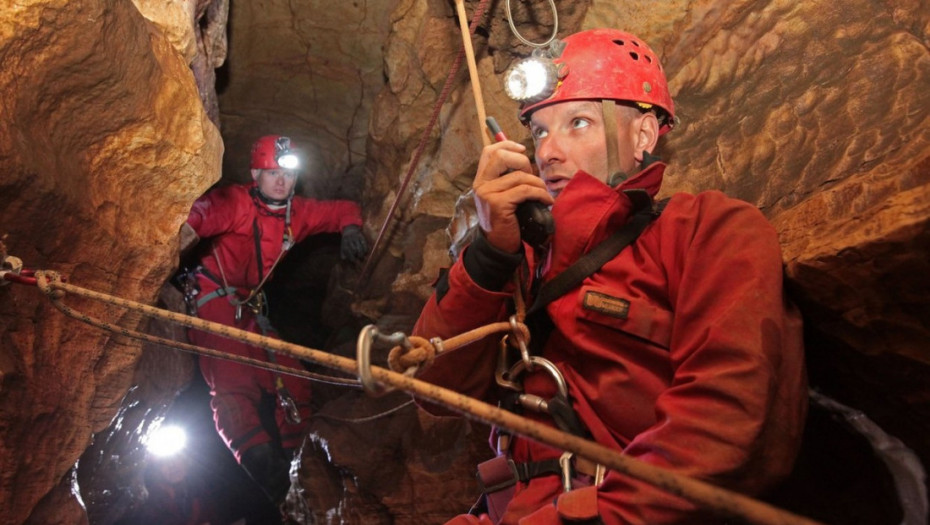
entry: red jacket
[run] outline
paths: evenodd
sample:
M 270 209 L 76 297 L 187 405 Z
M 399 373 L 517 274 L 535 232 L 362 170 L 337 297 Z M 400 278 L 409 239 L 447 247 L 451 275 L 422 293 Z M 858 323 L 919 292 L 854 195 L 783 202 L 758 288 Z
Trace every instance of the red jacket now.
M 698 195 L 676 194 L 658 219 L 646 228 L 637 241 L 572 290 L 546 307 L 555 327 L 544 348 L 542 356 L 555 363 L 565 377 L 575 411 L 598 443 L 660 467 L 755 496 L 788 474 L 799 447 L 808 400 L 800 317 L 783 294 L 782 261 L 775 231 L 755 207 L 712 190 Z M 551 279 L 629 220 L 632 203 L 620 190 L 640 187 L 656 195 L 665 166 L 656 164 L 613 189 L 587 174 L 578 173 L 560 195 L 552 209 L 557 224 L 549 266 L 542 281 Z M 426 337 L 449 337 L 508 316 L 512 286 L 498 292 L 482 289 L 469 277 L 460 258 L 449 271 L 449 289 L 437 304 L 435 293 L 428 302 L 413 333 Z M 696 522 L 701 515 L 693 504 L 612 471 L 598 490 L 598 509 L 605 524 Z M 423 379 L 494 403 L 497 399 L 494 375 L 498 341 L 484 341 L 440 355 L 421 375 Z M 551 501 L 562 491 L 557 476 L 544 476 L 519 487 L 502 521 L 508 524 L 543 508 L 523 523 L 552 523 Z M 519 437 L 510 448 L 515 462 L 557 458 L 561 452 Z M 545 372 L 524 374 L 525 392 L 551 398 L 554 384 Z
M 193 205 L 187 221 L 199 236 L 213 244 L 200 262 L 213 279 L 201 272 L 196 273 L 202 304 L 196 312 L 200 318 L 256 333 L 264 333 L 251 309 L 245 307 L 237 320 L 235 305 L 227 298 L 203 299 L 222 286 L 224 276 L 228 285 L 238 288 L 237 298 L 243 301 L 271 270 L 282 249 L 285 230 L 285 211 L 273 209 L 252 194 L 253 185 L 235 185 L 215 189 L 198 199 Z M 225 360 L 204 357 L 200 361 L 201 370 L 213 396 L 212 405 L 217 430 L 239 461 L 246 450 L 271 440 L 271 435 L 264 429 L 258 408 L 262 398 L 262 391 L 276 392 L 275 374 L 268 371 Z M 320 201 L 296 196 L 292 198 L 291 220 L 292 242 L 297 243 L 313 233 L 341 232 L 347 225 L 361 225 L 360 208 L 352 201 Z M 304 427 L 310 416 L 311 387 L 305 379 L 284 374 L 280 376 L 305 421 L 300 426 L 287 423 L 279 404 L 275 404 L 275 415 L 282 447 L 298 448 L 302 441 Z M 192 329 L 189 336 L 195 345 L 266 361 L 269 354 L 263 349 L 217 335 Z M 301 365 L 297 360 L 284 354 L 275 357 L 279 364 L 300 369 Z M 256 249 L 256 231 L 259 245 Z
M 201 261 L 204 268 L 219 279 L 225 274 L 226 282 L 231 286 L 250 289 L 258 285 L 272 267 L 282 250 L 285 228 L 285 209 L 274 210 L 250 193 L 253 185 L 233 185 L 214 189 L 198 199 L 192 206 L 187 222 L 201 238 L 212 238 L 212 246 L 221 261 L 222 271 L 212 250 Z M 362 225 L 359 206 L 355 202 L 344 200 L 317 200 L 294 195 L 292 199 L 291 224 L 293 242 L 297 243 L 312 234 L 341 232 L 347 225 Z M 201 284 L 209 287 L 201 293 L 207 293 L 216 287 L 205 283 L 203 278 Z M 256 247 L 256 231 L 260 241 L 260 258 Z

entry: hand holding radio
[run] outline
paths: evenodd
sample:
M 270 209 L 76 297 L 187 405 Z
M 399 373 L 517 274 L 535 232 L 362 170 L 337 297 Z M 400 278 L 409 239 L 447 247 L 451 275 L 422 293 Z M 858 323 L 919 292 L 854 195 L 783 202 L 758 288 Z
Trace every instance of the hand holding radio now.
M 474 184 L 475 196 L 480 225 L 490 243 L 501 250 L 513 253 L 520 251 L 521 239 L 537 249 L 546 246 L 554 231 L 554 222 L 548 208 L 554 201 L 542 180 L 533 172 L 531 163 L 525 153 L 526 148 L 521 144 L 507 140 L 494 119 L 490 116 L 486 122 L 498 142 L 485 148 L 482 154 Z

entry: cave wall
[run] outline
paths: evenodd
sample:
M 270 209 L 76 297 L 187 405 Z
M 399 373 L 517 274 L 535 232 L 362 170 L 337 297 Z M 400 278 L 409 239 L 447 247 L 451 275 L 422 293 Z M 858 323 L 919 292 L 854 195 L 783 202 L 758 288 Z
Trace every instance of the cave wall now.
M 353 306 L 358 317 L 375 320 L 384 331 L 409 330 L 440 268 L 451 263 L 450 242 L 461 238 L 471 221 L 467 197 L 482 141 L 464 64 L 445 105 L 434 108 L 461 42 L 452 1 L 394 0 L 390 2 L 281 2 L 39 0 L 0 5 L 0 230 L 6 250 L 33 268 L 54 268 L 79 285 L 153 305 L 177 261 L 177 231 L 194 199 L 220 178 L 243 181 L 249 144 L 258 133 L 288 133 L 316 153 L 313 175 L 300 190 L 308 196 L 361 198 L 370 240 L 380 231 L 394 198 L 402 198 Z M 662 58 L 682 122 L 659 150 L 670 163 L 664 193 L 717 188 L 758 205 L 778 229 L 793 294 L 806 315 L 812 384 L 860 408 L 904 441 L 925 461 L 930 460 L 927 333 L 930 322 L 928 235 L 930 71 L 930 4 L 917 0 L 828 2 L 681 0 L 667 2 L 593 0 L 559 3 L 559 34 L 602 25 L 620 26 L 649 41 Z M 164 372 L 151 396 L 155 407 L 191 373 L 184 365 L 152 365 L 140 360 L 140 344 L 67 320 L 33 289 L 7 284 L 0 293 L 0 523 L 87 523 L 72 466 L 93 441 L 104 442 L 115 415 L 146 429 L 157 408 L 138 420 L 126 408 L 148 375 Z M 391 406 L 323 389 L 314 439 L 306 443 L 300 479 L 317 513 L 357 523 L 379 520 L 437 521 L 472 498 L 468 470 L 482 451 L 481 426 L 432 420 L 407 407 L 372 429 L 339 419 L 361 419 Z M 529 50 L 510 34 L 502 1 L 495 1 L 483 19 L 473 41 L 486 109 L 516 141 L 528 139 L 498 81 L 506 66 Z M 548 37 L 552 19 L 546 2 L 513 4 L 520 33 L 534 41 Z M 139 318 L 116 308 L 68 298 L 87 312 L 118 319 L 127 328 L 143 326 Z M 439 111 L 407 193 L 397 194 L 433 110 Z M 413 489 L 426 504 L 420 514 L 411 504 Z M 384 455 L 353 454 L 361 446 Z M 389 461 L 392 468 L 371 468 L 375 461 Z M 480 4 L 465 2 L 470 15 Z
M 192 202 L 218 175 L 223 146 L 218 131 L 204 110 L 190 66 L 153 23 L 148 22 L 129 0 L 61 1 L 7 2 L 0 6 L 0 152 L 0 222 L 6 253 L 21 258 L 28 268 L 57 270 L 78 285 L 151 305 L 177 260 L 177 232 Z M 34 523 L 81 523 L 83 512 L 70 487 L 72 465 L 91 442 L 92 433 L 106 429 L 130 386 L 141 351 L 138 343 L 91 328 L 63 316 L 36 289 L 17 285 L 0 288 L 0 505 L 3 523 L 24 523 L 32 513 Z M 70 297 L 65 301 L 86 313 L 138 329 L 141 319 L 115 307 Z M 35 509 L 42 498 L 51 503 Z
M 230 53 L 237 58 L 224 65 L 217 85 L 226 153 L 223 164 L 225 180 L 247 181 L 250 146 L 261 134 L 289 135 L 307 154 L 306 176 L 302 178 L 298 190 L 301 194 L 317 198 L 347 198 L 359 200 L 363 182 L 360 167 L 364 160 L 371 104 L 384 83 L 381 47 L 390 29 L 390 18 L 398 0 L 357 0 L 352 2 L 267 0 L 260 2 L 235 2 L 229 12 Z

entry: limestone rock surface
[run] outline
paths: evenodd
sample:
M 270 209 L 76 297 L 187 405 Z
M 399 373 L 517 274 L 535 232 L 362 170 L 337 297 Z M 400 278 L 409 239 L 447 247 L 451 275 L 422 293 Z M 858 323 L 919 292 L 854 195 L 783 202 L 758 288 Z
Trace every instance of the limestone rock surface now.
M 151 304 L 177 259 L 177 232 L 193 199 L 217 178 L 223 148 L 217 129 L 205 115 L 189 66 L 129 1 L 53 1 L 9 2 L 0 7 L 0 156 L 4 172 L 0 180 L 0 221 L 7 253 L 22 259 L 27 268 L 58 270 L 71 284 Z M 72 499 L 69 470 L 91 441 L 92 434 L 107 427 L 128 390 L 141 352 L 139 344 L 66 318 L 36 289 L 19 285 L 0 288 L 0 422 L 0 505 L 3 523 L 25 523 L 39 502 Z M 118 307 L 69 296 L 64 301 L 81 311 L 137 330 L 141 318 Z M 32 523 L 81 523 L 81 506 L 68 504 L 37 511 Z

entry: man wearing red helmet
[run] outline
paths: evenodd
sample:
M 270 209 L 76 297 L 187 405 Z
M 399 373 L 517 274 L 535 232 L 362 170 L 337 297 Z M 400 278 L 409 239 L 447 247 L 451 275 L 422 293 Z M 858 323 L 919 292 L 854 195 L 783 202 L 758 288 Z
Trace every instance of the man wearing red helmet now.
M 262 289 L 276 266 L 292 246 L 311 235 L 329 232 L 342 234 L 341 257 L 356 263 L 364 258 L 368 248 L 360 227 L 362 223 L 359 205 L 347 200 L 317 200 L 294 195 L 300 156 L 288 137 L 269 135 L 259 138 L 252 146 L 250 167 L 253 183 L 216 188 L 198 199 L 192 207 L 186 225 L 199 237 L 211 243 L 189 278 L 188 305 L 201 318 L 263 335 L 277 336 L 266 317 L 265 295 Z M 273 502 L 281 503 L 290 485 L 289 470 L 291 455 L 300 445 L 309 414 L 311 390 L 306 380 L 220 359 L 204 357 L 200 361 L 202 375 L 211 389 L 211 403 L 217 430 L 238 461 L 263 488 Z M 223 337 L 192 329 L 188 337 L 196 345 L 296 368 L 302 368 L 297 360 Z M 260 408 L 264 399 L 275 397 L 274 429 L 263 426 Z
M 504 363 L 505 377 L 498 374 L 499 341 L 485 340 L 438 355 L 419 377 L 511 409 L 547 425 L 556 426 L 653 465 L 754 496 L 772 487 L 789 473 L 799 447 L 808 400 L 800 317 L 783 293 L 782 261 L 776 233 L 757 208 L 716 191 L 674 195 L 662 208 L 651 201 L 660 188 L 665 165 L 651 154 L 660 136 L 675 126 L 674 108 L 658 58 L 641 39 L 619 30 L 597 29 L 570 35 L 555 62 L 560 84 L 544 99 L 524 103 L 520 113 L 534 140 L 536 171 L 519 143 L 504 140 L 483 149 L 473 185 L 481 233 L 437 285 L 413 332 L 419 336 L 447 338 L 512 315 L 515 293 L 530 307 L 526 323 L 531 327 L 530 364 L 523 364 L 519 355 Z M 500 457 L 479 467 L 488 513 L 458 516 L 456 523 L 552 524 L 570 522 L 625 524 L 699 523 L 714 520 L 693 503 L 579 458 L 560 463 L 563 452 L 522 437 L 497 433 Z M 530 199 L 550 205 L 556 228 L 548 246 L 534 248 L 522 242 L 515 212 L 519 204 Z M 616 248 L 603 260 L 594 259 L 593 249 L 610 244 Z M 585 271 L 576 270 L 578 261 L 598 261 Z M 515 272 L 523 279 L 521 290 L 512 282 Z M 548 410 L 531 399 L 548 400 Z

